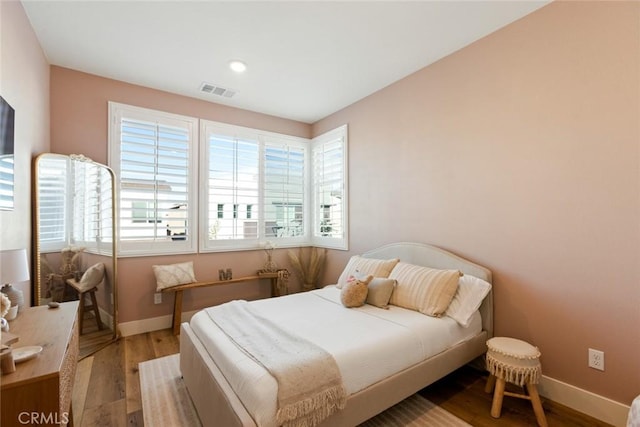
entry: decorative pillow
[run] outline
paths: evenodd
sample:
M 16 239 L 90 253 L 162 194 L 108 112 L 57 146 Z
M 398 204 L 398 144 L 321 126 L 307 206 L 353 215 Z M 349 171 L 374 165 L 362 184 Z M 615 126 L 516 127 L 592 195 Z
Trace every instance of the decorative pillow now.
M 378 277 L 372 279 L 368 285 L 368 292 L 366 300 L 366 303 L 381 308 L 388 308 L 389 300 L 396 284 L 396 280 L 385 278 L 376 278 Z
M 458 288 L 456 293 L 445 313 L 448 316 L 452 318 L 463 327 L 468 327 L 473 313 L 478 310 L 482 302 L 492 288 L 491 284 L 479 278 L 469 275 L 463 275 L 458 282 Z
M 374 277 L 387 278 L 394 267 L 399 261 L 399 259 L 392 259 L 386 260 L 365 258 L 357 255 L 351 257 L 344 269 L 338 280 L 337 287 L 340 288 L 345 284 L 349 278 L 357 274 L 366 275 L 371 275 Z
M 193 269 L 193 262 L 188 262 L 166 265 L 153 265 L 152 268 L 156 277 L 157 285 L 156 292 L 166 288 L 188 283 L 196 282 L 196 280 Z
M 97 263 L 92 266 L 88 269 L 85 272 L 78 283 L 78 287 L 81 292 L 87 291 L 91 289 L 100 284 L 103 280 L 105 272 L 105 267 L 103 263 Z
M 390 298 L 390 304 L 417 311 L 430 316 L 439 317 L 446 311 L 458 288 L 458 280 L 462 273 L 457 270 L 440 270 L 399 262 L 388 277 L 397 280 L 397 284 Z
M 372 279 L 371 274 L 361 279 L 353 277 L 341 288 L 340 296 L 342 304 L 348 308 L 363 306 L 367 298 L 368 290 L 367 286 Z

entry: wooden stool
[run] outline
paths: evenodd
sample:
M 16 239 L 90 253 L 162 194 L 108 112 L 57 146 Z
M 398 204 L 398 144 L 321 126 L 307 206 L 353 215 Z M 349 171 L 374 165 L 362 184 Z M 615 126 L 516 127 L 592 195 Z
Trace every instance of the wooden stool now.
M 494 337 L 487 341 L 486 365 L 490 374 L 485 389 L 487 393 L 494 392 L 491 410 L 491 417 L 500 418 L 504 395 L 530 400 L 539 426 L 546 427 L 547 423 L 536 385 L 539 381 L 541 373 L 541 365 L 539 359 L 541 354 L 537 348 L 527 342 L 513 338 L 501 337 Z M 515 384 L 526 389 L 527 394 L 522 394 L 505 391 L 506 382 Z
M 66 283 L 77 291 L 79 296 L 79 333 L 82 335 L 83 331 L 84 313 L 86 309 L 93 311 L 99 331 L 103 329 L 103 325 L 101 321 L 99 310 L 95 293 L 97 291 L 97 287 L 95 286 L 90 289 L 83 289 L 74 278 L 66 280 Z M 91 305 L 85 306 L 84 301 L 84 296 L 89 294 L 91 302 Z

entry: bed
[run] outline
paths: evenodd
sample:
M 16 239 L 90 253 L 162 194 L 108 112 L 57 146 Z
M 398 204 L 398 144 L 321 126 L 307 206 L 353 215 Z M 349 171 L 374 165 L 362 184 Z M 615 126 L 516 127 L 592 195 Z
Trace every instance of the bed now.
M 490 289 L 467 327 L 462 327 L 446 316 L 435 318 L 393 306 L 388 311 L 366 305 L 357 309 L 345 309 L 339 305 L 339 290 L 330 286 L 313 292 L 251 302 L 263 312 L 277 317 L 287 313 L 295 318 L 297 310 L 304 310 L 305 322 L 300 322 L 301 333 L 319 322 L 331 330 L 336 330 L 336 323 L 354 325 L 353 334 L 360 334 L 361 339 L 346 338 L 341 340 L 343 348 L 327 339 L 332 333 L 320 333 L 319 343 L 335 357 L 343 377 L 347 394 L 346 406 L 324 420 L 321 426 L 354 426 L 374 416 L 485 353 L 487 339 L 493 335 L 493 301 Z M 204 426 L 275 426 L 273 418 L 274 400 L 270 395 L 274 380 L 268 375 L 261 375 L 262 367 L 245 357 L 223 333 L 208 323 L 210 315 L 206 309 L 194 315 L 190 322 L 181 324 L 180 347 L 180 366 L 185 384 Z M 491 283 L 491 272 L 485 268 L 434 246 L 417 243 L 394 243 L 363 253 L 362 257 L 373 260 L 398 259 L 408 264 L 446 270 L 458 270 L 466 275 Z M 408 340 L 411 350 L 398 352 L 397 347 L 403 339 L 395 335 L 394 324 L 406 331 L 407 325 L 426 331 L 436 322 L 444 331 L 439 338 L 429 336 L 416 344 Z M 373 320 L 373 326 L 365 327 L 375 331 L 382 346 L 377 347 L 370 334 L 363 334 L 358 322 L 362 316 Z M 318 321 L 311 321 L 314 310 L 323 315 Z M 399 353 L 408 355 L 401 361 L 397 361 Z M 349 317 L 337 318 L 342 313 Z

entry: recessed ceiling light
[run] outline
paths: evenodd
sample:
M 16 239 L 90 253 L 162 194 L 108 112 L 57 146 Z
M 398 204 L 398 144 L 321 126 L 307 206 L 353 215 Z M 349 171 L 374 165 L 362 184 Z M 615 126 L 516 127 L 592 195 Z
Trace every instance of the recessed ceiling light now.
M 232 60 L 234 61 L 230 61 L 229 66 L 234 72 L 241 73 L 245 71 L 247 67 L 245 63 L 241 61 L 237 60 Z

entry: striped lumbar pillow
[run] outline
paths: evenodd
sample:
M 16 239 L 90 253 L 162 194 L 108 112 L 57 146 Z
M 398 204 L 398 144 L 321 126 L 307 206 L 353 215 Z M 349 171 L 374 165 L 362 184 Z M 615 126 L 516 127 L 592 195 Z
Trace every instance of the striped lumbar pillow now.
M 440 317 L 447 309 L 457 290 L 459 277 L 463 274 L 456 270 L 441 270 L 399 262 L 390 273 L 389 278 L 395 279 L 397 283 L 390 300 L 390 304 L 417 311 L 430 316 Z

